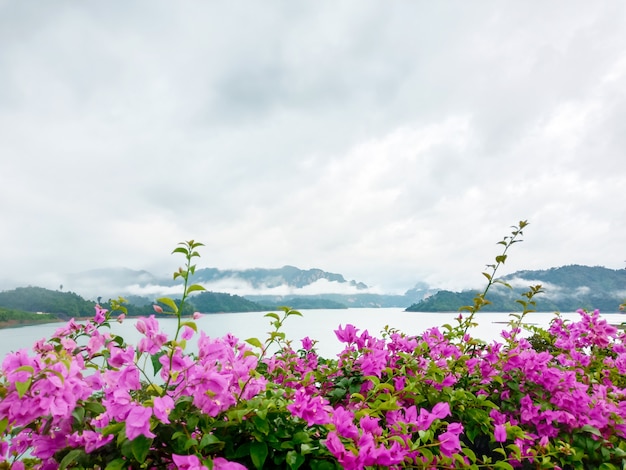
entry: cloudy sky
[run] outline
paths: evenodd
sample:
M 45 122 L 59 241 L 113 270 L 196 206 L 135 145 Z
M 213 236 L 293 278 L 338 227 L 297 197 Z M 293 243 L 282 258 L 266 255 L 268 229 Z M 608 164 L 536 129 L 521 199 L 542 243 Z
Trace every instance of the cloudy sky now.
M 42 285 L 55 274 L 119 266 L 167 274 L 181 263 L 171 252 L 178 241 L 192 239 L 204 242 L 200 267 L 237 268 L 295 266 L 336 272 L 388 292 L 403 291 L 419 281 L 454 289 L 482 285 L 481 269 L 500 251 L 497 242 L 520 220 L 529 220 L 524 243 L 515 246 L 502 273 L 580 263 L 622 269 L 626 263 L 626 3 L 622 1 L 395 1 L 270 1 L 266 2 L 160 1 L 0 1 L 0 280 Z

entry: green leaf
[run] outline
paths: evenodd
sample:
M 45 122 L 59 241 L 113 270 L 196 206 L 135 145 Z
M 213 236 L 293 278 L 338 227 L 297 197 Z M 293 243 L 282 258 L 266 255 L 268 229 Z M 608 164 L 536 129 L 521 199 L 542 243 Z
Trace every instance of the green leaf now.
M 121 470 L 127 467 L 128 463 L 126 459 L 118 458 L 108 463 L 106 467 L 105 466 L 105 470 Z
M 257 347 L 261 349 L 263 348 L 262 344 L 259 339 L 253 337 L 245 340 L 245 342 L 253 346 Z
M 295 470 L 299 468 L 305 461 L 305 457 L 299 453 L 293 450 L 292 450 L 287 453 L 286 460 L 287 464 L 288 464 L 290 469 Z
M 269 317 L 274 319 L 278 321 L 280 321 L 280 318 L 278 314 L 271 312 L 266 314 L 265 313 L 264 317 Z
M 142 435 L 138 435 L 132 442 L 132 453 L 135 458 L 139 463 L 143 463 L 147 457 L 149 451 L 152 444 L 152 440 Z
M 195 332 L 197 333 L 197 326 L 195 322 L 191 321 L 181 322 L 181 327 L 184 326 L 186 326 L 190 328 Z
M 62 470 L 66 469 L 71 463 L 77 461 L 80 456 L 85 455 L 85 454 L 84 450 L 80 449 L 74 449 L 69 452 L 65 456 L 61 461 L 59 465 L 59 469 Z
M 0 421 L 0 435 L 3 435 L 8 426 L 8 417 L 7 419 L 6 417 L 1 420 Z
M 18 397 L 21 398 L 25 395 L 28 390 L 29 389 L 32 382 L 32 377 L 29 377 L 26 381 L 20 382 L 15 382 L 15 387 L 18 393 Z
M 602 435 L 598 428 L 595 427 L 590 425 L 585 425 L 580 429 L 583 431 L 588 432 L 596 436 L 601 437 L 602 437 Z
M 495 462 L 494 468 L 501 469 L 510 470 L 514 470 L 514 468 L 512 465 L 505 461 L 500 460 Z
M 165 297 L 156 299 L 158 303 L 162 303 L 170 307 L 173 312 L 176 313 L 178 312 L 178 307 L 174 301 L 170 298 Z
M 262 469 L 263 466 L 268 454 L 268 450 L 266 442 L 252 442 L 250 445 L 250 456 L 254 466 L 258 470 Z
M 201 449 L 210 445 L 218 444 L 222 442 L 219 438 L 212 434 L 204 434 L 199 444 L 199 448 Z
M 155 376 L 162 368 L 163 367 L 160 361 L 159 362 L 160 357 L 166 354 L 166 351 L 159 351 L 159 352 L 150 356 L 152 365 L 153 365 L 154 372 Z
M 75 419 L 77 423 L 81 423 L 81 425 L 84 421 L 85 415 L 85 411 L 86 411 L 84 407 L 77 407 L 73 410 L 72 415 Z
M 172 254 L 177 253 L 181 253 L 187 256 L 189 255 L 189 251 L 186 248 L 182 247 L 176 247 L 172 252 Z
M 192 284 L 194 285 L 190 285 L 187 289 L 187 294 L 197 291 L 206 291 L 206 289 L 202 286 L 198 284 Z

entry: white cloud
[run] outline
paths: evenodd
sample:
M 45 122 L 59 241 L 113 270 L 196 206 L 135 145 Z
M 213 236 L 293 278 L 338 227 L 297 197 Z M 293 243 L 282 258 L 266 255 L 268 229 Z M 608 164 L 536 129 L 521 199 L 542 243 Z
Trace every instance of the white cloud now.
M 386 291 L 407 289 L 421 280 L 452 289 L 480 286 L 482 269 L 499 252 L 495 243 L 520 219 L 530 220 L 525 243 L 514 247 L 503 273 L 577 263 L 623 268 L 626 161 L 626 74 L 625 5 L 621 1 L 529 2 L 505 6 L 493 1 L 459 7 L 456 2 L 401 3 L 390 9 L 385 2 L 331 4 L 304 1 L 297 9 L 289 5 L 146 2 L 60 3 L 29 8 L 18 2 L 0 3 L 0 219 L 4 224 L 0 236 L 0 278 L 34 284 L 64 273 L 100 267 L 126 266 L 162 274 L 174 270 L 181 261 L 167 256 L 179 240 L 194 238 L 206 243 L 200 265 L 227 268 L 275 267 L 287 264 L 336 272 Z

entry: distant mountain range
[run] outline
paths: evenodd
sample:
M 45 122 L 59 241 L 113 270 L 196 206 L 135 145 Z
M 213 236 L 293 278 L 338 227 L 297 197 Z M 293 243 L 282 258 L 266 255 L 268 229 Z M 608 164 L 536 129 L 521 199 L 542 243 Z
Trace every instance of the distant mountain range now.
M 501 279 L 511 285 L 512 290 L 500 285 L 494 285 L 486 297 L 492 304 L 485 306 L 484 311 L 521 311 L 521 305 L 515 301 L 521 298 L 521 293 L 527 291 L 530 285 L 542 285 L 544 292 L 535 297 L 537 311 L 559 312 L 571 312 L 581 308 L 589 310 L 598 309 L 605 313 L 619 312 L 619 307 L 626 299 L 626 269 L 615 270 L 597 266 L 593 267 L 577 265 L 570 265 L 546 270 L 520 271 L 502 277 Z M 426 312 L 457 311 L 460 306 L 473 304 L 472 300 L 478 291 L 468 291 L 460 292 L 440 291 L 409 306 L 407 311 Z
M 424 283 L 417 283 L 415 287 L 400 295 L 372 293 L 370 288 L 363 282 L 345 279 L 343 275 L 318 269 L 302 269 L 289 265 L 278 268 L 257 268 L 240 270 L 209 268 L 197 269 L 192 282 L 202 284 L 208 291 L 224 293 L 243 297 L 260 305 L 272 307 L 288 305 L 294 308 L 405 307 L 437 292 Z M 92 270 L 68 275 L 63 278 L 62 289 L 79 293 L 86 298 L 103 300 L 123 296 L 135 305 L 144 305 L 161 296 L 175 296 L 180 294 L 180 281 L 168 277 L 156 276 L 149 272 L 121 268 Z
M 259 268 L 240 270 L 222 270 L 215 268 L 198 269 L 192 281 L 203 285 L 209 292 L 192 297 L 195 305 L 204 313 L 274 309 L 281 305 L 298 309 L 327 308 L 390 307 L 405 308 L 410 311 L 456 311 L 462 306 L 471 304 L 476 291 L 453 292 L 440 290 L 421 282 L 401 295 L 373 293 L 364 282 L 348 281 L 340 274 L 314 269 L 303 270 L 292 265 L 274 269 Z M 501 311 L 518 311 L 520 307 L 516 300 L 531 285 L 542 284 L 544 292 L 536 297 L 538 311 L 571 311 L 581 308 L 598 308 L 606 312 L 617 311 L 618 307 L 626 298 L 626 270 L 615 270 L 602 267 L 572 265 L 545 270 L 519 271 L 501 278 L 512 285 L 513 290 L 494 285 L 487 298 L 493 303 L 484 310 Z M 102 302 L 122 296 L 138 309 L 136 313 L 149 312 L 156 298 L 164 296 L 177 297 L 181 292 L 180 282 L 169 277 L 156 276 L 146 271 L 136 271 L 128 269 L 101 269 L 66 276 L 56 293 L 77 293 L 85 299 Z M 26 307 L 27 303 L 0 302 L 0 306 L 31 311 L 56 312 L 42 300 L 45 304 Z M 77 299 L 67 297 L 63 303 L 67 308 L 61 313 L 75 315 L 68 305 Z M 57 299 L 48 292 L 41 291 L 35 297 L 41 299 Z M 26 297 L 24 291 L 19 291 L 21 300 Z M 149 310 L 140 310 L 147 305 Z

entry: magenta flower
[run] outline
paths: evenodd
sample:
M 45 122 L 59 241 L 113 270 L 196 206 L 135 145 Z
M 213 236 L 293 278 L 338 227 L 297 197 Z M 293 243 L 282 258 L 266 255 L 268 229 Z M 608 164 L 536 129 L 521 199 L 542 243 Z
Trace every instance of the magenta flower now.
M 229 461 L 221 457 L 217 457 L 213 459 L 213 470 L 247 470 L 245 466 L 238 463 Z
M 143 435 L 148 438 L 156 437 L 150 430 L 150 419 L 152 415 L 152 409 L 144 407 L 145 406 L 135 404 L 132 407 L 126 419 L 126 435 L 129 440 L 133 440 L 140 435 Z
M 101 324 L 105 321 L 106 317 L 107 310 L 102 308 L 98 303 L 95 307 L 95 311 L 96 311 L 95 315 L 94 320 L 97 324 Z
M 172 411 L 175 405 L 174 401 L 171 397 L 166 395 L 162 397 L 155 397 L 153 400 L 153 413 L 155 417 L 163 423 L 168 423 L 170 422 L 168 417 L 170 412 Z
M 287 405 L 287 408 L 293 415 L 301 418 L 307 422 L 309 426 L 316 424 L 326 424 L 331 422 L 329 415 L 332 409 L 327 400 L 319 396 L 311 396 L 303 389 L 298 389 L 295 394 L 294 403 Z
M 494 438 L 496 442 L 504 442 L 507 440 L 507 436 L 506 429 L 504 424 L 496 424 L 494 428 Z
M 357 332 L 360 331 L 351 324 L 347 324 L 344 329 L 340 324 L 337 330 L 334 330 L 335 335 L 340 341 L 348 344 L 356 342 L 357 338 Z
M 195 455 L 184 455 L 172 454 L 172 458 L 178 470 L 209 470 L 206 466 L 201 465 L 199 458 Z
M 314 342 L 315 341 L 311 340 L 308 336 L 302 339 L 301 338 L 302 347 L 305 351 L 309 351 L 313 348 Z
M 452 423 L 447 426 L 447 431 L 439 435 L 440 445 L 440 452 L 444 455 L 451 458 L 453 454 L 459 452 L 461 449 L 460 443 L 459 436 L 463 431 L 463 427 L 461 423 Z

